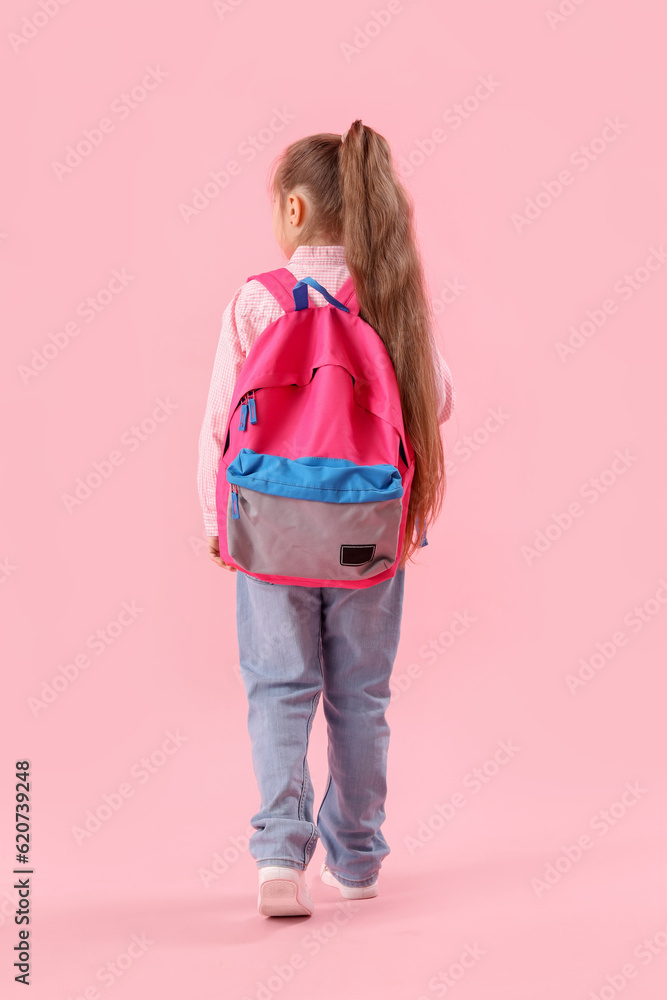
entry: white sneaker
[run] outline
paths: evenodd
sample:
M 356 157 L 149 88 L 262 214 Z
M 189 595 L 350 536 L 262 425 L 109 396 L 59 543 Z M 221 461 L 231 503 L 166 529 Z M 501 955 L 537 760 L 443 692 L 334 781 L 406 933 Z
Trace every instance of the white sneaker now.
M 259 869 L 259 881 L 258 910 L 261 916 L 293 916 L 312 915 L 315 908 L 307 886 L 305 870 L 276 866 L 264 866 Z
M 371 898 L 378 895 L 378 889 L 377 880 L 373 885 L 361 887 L 356 887 L 348 886 L 340 882 L 328 868 L 324 862 L 320 872 L 320 879 L 326 884 L 338 888 L 344 898 L 351 899 L 358 899 Z

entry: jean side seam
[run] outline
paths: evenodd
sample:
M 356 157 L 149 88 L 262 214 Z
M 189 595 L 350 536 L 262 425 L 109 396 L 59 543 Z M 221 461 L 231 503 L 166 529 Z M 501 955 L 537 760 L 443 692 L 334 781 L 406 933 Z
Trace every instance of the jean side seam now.
M 321 814 L 323 807 L 332 785 L 332 776 L 331 771 L 329 771 L 328 780 L 324 795 L 318 811 L 318 819 Z
M 303 764 L 303 775 L 302 788 L 299 802 L 298 813 L 299 819 L 304 820 L 302 813 L 306 790 L 307 764 L 307 756 L 309 745 L 309 738 L 312 724 L 321 693 L 320 689 L 315 694 L 309 719 L 307 724 L 306 745 Z M 319 834 L 315 825 L 311 823 L 312 829 L 311 835 L 304 848 L 304 865 L 308 864 L 310 860 L 308 853 L 312 843 L 317 841 Z
M 309 739 L 312 723 L 319 699 L 321 691 L 317 691 L 313 699 L 310 716 L 307 723 L 306 740 L 306 745 L 303 759 L 302 780 L 302 786 L 299 800 L 298 811 L 298 816 L 299 820 L 303 820 L 303 805 L 305 797 L 306 785 L 306 776 L 307 756 L 309 745 Z
M 322 691 L 322 687 L 315 696 L 313 707 L 307 728 L 306 753 L 304 756 L 304 778 L 302 786 L 302 793 L 299 806 L 299 818 L 303 818 L 301 815 L 301 807 L 304 796 L 306 783 L 306 774 L 305 770 L 307 759 L 307 755 L 309 744 L 309 738 L 312 725 Z M 311 844 L 316 844 L 319 837 L 319 833 L 316 824 L 312 824 L 312 833 L 304 848 L 304 864 L 307 865 L 310 861 L 312 854 L 308 854 Z M 317 650 L 317 657 L 323 687 L 324 680 L 320 653 L 322 626 L 322 615 L 320 618 L 320 633 L 318 637 Z
M 321 687 L 314 697 L 310 715 L 307 725 L 306 744 L 306 748 L 304 756 L 304 761 L 302 787 L 298 809 L 298 818 L 303 820 L 302 811 L 303 800 L 305 796 L 306 778 L 306 764 L 309 745 L 309 737 L 312 724 L 322 690 Z M 317 650 L 317 658 L 321 676 L 323 683 L 323 674 L 320 653 L 322 625 L 322 617 L 320 617 L 320 632 L 318 637 Z

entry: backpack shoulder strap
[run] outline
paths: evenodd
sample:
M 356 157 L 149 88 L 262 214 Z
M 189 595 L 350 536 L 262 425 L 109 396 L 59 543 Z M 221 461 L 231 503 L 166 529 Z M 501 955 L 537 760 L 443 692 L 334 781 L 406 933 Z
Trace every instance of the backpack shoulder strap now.
M 294 287 L 298 282 L 295 276 L 288 268 L 280 268 L 247 277 L 247 281 L 254 280 L 260 281 L 273 295 L 286 312 L 295 311 L 295 302 L 293 292 Z M 349 312 L 354 315 L 359 315 L 359 306 L 356 296 L 352 277 L 348 276 L 339 290 L 335 297 L 339 302 L 346 306 Z
M 343 305 L 347 306 L 349 312 L 355 315 L 359 315 L 359 305 L 356 296 L 352 277 L 349 275 L 335 296 Z
M 286 312 L 294 311 L 295 305 L 292 290 L 297 281 L 295 275 L 285 267 L 247 277 L 247 281 L 256 280 L 263 284 L 276 299 Z

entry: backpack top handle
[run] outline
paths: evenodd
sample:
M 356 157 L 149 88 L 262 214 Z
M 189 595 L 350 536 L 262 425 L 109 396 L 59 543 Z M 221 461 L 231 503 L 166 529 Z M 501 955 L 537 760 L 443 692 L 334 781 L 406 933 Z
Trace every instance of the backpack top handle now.
M 309 307 L 309 303 L 307 286 L 310 286 L 319 291 L 330 304 L 346 312 L 350 311 L 347 306 L 340 302 L 334 297 L 316 280 L 309 276 L 298 281 L 294 286 L 292 290 L 295 312 Z

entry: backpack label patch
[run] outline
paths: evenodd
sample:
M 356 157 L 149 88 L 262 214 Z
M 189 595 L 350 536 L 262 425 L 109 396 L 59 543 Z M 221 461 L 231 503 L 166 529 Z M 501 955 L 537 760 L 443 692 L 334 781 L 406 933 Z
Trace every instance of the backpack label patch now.
M 341 565 L 357 566 L 370 561 L 374 558 L 376 548 L 375 544 L 366 545 L 354 544 L 341 544 L 340 551 L 340 561 Z

